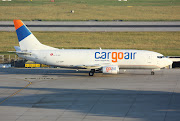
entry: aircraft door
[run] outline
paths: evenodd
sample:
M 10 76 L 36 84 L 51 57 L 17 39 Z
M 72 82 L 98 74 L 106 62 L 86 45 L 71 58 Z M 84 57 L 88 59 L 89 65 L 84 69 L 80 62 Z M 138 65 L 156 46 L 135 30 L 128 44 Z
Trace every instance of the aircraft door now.
M 152 63 L 152 56 L 150 55 L 148 55 L 147 63 L 150 64 Z

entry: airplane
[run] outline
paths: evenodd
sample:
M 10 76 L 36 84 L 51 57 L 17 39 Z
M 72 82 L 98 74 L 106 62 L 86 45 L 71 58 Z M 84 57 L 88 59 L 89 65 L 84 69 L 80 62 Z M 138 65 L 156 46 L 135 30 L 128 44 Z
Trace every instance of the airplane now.
M 66 49 L 60 49 L 48 46 L 41 43 L 38 40 L 33 34 L 21 20 L 14 20 L 14 24 L 18 39 L 19 43 L 19 46 L 15 46 L 16 51 L 15 51 L 18 56 L 25 59 L 33 61 L 37 63 L 53 66 L 65 68 L 82 69 L 89 69 L 89 76 L 93 76 L 96 71 L 103 72 L 101 73 L 108 74 L 117 74 L 119 73 L 119 69 L 150 69 L 151 71 L 151 75 L 155 75 L 154 71 L 156 70 L 160 70 L 160 69 L 172 64 L 172 61 L 166 57 L 159 53 L 151 51 L 143 50 L 121 49 Z

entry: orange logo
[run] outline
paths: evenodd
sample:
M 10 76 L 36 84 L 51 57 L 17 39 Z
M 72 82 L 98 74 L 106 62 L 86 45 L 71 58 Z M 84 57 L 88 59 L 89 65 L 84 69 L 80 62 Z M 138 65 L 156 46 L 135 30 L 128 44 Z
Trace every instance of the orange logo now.
M 111 69 L 111 67 L 106 67 L 106 71 L 109 72 Z

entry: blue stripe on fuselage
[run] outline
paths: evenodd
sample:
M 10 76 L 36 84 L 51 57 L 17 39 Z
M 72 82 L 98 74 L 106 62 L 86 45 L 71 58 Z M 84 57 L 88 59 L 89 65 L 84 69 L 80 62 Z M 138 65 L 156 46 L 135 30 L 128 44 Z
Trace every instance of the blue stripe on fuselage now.
M 22 26 L 16 30 L 16 31 L 18 38 L 19 42 L 31 34 L 31 33 L 24 25 Z

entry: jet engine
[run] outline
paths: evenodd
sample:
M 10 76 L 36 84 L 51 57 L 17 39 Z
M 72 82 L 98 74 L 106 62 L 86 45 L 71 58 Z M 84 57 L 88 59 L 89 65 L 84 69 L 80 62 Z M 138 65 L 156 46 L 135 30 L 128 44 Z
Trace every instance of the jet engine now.
M 118 74 L 119 72 L 119 67 L 115 65 L 110 65 L 108 66 L 103 66 L 102 68 L 102 72 L 106 74 Z

